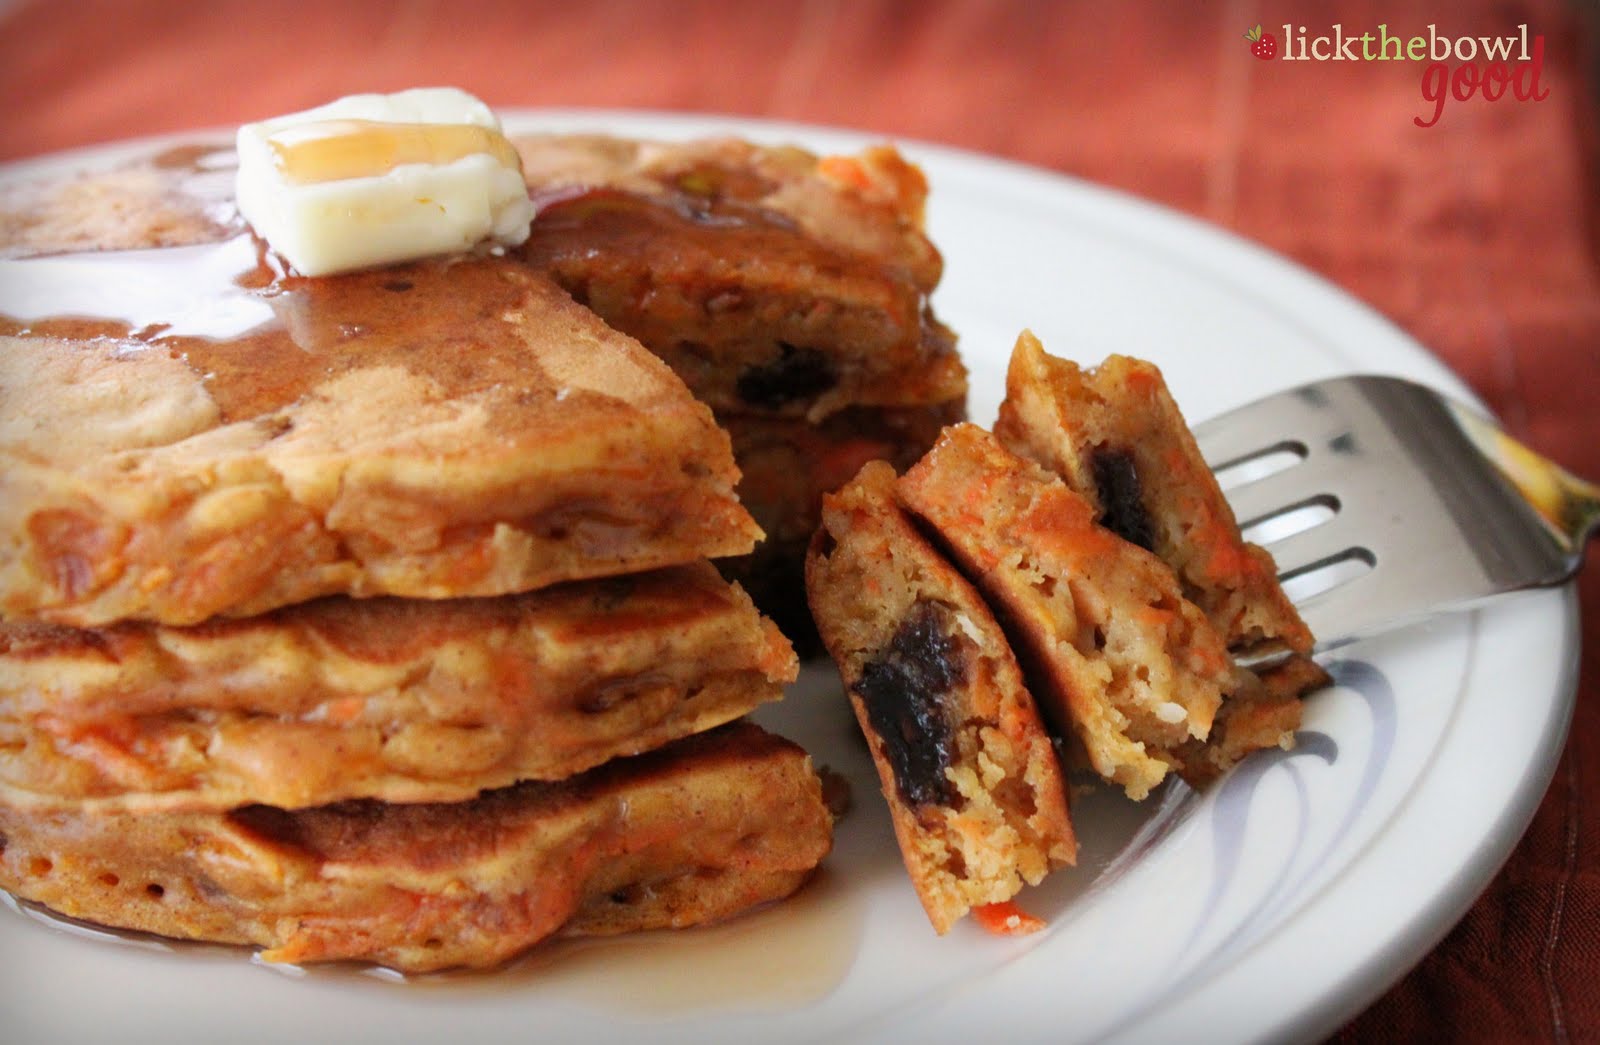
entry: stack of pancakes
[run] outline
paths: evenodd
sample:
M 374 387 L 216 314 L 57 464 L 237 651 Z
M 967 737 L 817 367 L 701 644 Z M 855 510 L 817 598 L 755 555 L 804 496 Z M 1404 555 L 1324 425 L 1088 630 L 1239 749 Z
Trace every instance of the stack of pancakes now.
M 519 260 L 486 256 L 438 259 L 324 279 L 287 278 L 230 212 L 226 153 L 181 149 L 116 170 L 9 188 L 0 195 L 0 820 L 0 887 L 80 919 L 180 937 L 260 945 L 271 960 L 366 959 L 409 971 L 493 964 L 556 932 L 613 932 L 714 920 L 794 891 L 829 849 L 832 826 L 811 761 L 794 745 L 734 719 L 779 695 L 797 669 L 789 643 L 707 559 L 749 552 L 761 532 L 733 494 L 738 475 L 727 435 L 664 364 Z
M 853 155 L 820 157 L 794 147 L 764 147 L 732 139 L 665 144 L 592 136 L 542 136 L 516 141 L 539 213 L 521 255 L 613 326 L 632 335 L 666 361 L 729 431 L 743 477 L 738 494 L 768 535 L 755 554 L 723 564 L 792 635 L 802 639 L 812 629 L 802 586 L 805 548 L 820 519 L 822 495 L 843 485 L 867 460 L 884 459 L 905 469 L 930 448 L 942 428 L 965 415 L 966 377 L 951 332 L 936 320 L 927 301 L 942 274 L 942 260 L 922 227 L 927 186 L 922 174 L 888 146 Z

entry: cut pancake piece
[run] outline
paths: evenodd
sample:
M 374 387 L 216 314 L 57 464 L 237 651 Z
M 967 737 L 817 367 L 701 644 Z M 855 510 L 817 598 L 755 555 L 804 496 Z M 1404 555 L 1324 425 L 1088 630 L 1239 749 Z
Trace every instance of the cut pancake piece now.
M 371 961 L 409 972 L 497 965 L 552 934 L 603 934 L 691 925 L 722 919 L 794 892 L 830 849 L 832 825 L 818 778 L 803 750 L 750 724 L 738 723 L 557 783 L 525 783 L 458 804 L 396 805 L 359 801 L 293 812 L 257 805 L 226 813 L 100 814 L 21 811 L 0 803 L 0 885 L 22 898 L 87 921 L 180 938 L 260 946 L 271 962 Z
M 1203 609 L 1235 653 L 1251 652 L 1266 644 L 1280 644 L 1301 655 L 1311 651 L 1312 637 L 1280 586 L 1270 554 L 1243 539 L 1230 506 L 1201 454 L 1157 367 L 1141 360 L 1114 354 L 1093 370 L 1047 354 L 1031 332 L 1018 337 L 1007 374 L 1007 391 L 994 432 L 1012 452 L 1031 458 L 1051 470 L 1094 506 L 1097 520 L 1124 538 L 1153 552 L 1175 569 L 1189 598 Z
M 473 600 L 326 599 L 247 619 L 221 619 L 187 629 L 131 623 L 87 631 L 35 624 L 0 624 L 0 791 L 13 806 L 91 810 L 224 809 L 253 802 L 295 809 L 358 797 L 400 802 L 459 801 L 522 779 L 556 779 L 735 719 L 763 702 L 777 700 L 798 669 L 790 645 L 738 589 L 703 562 L 649 573 L 563 585 L 525 595 Z
M 1016 343 L 1007 374 L 1007 392 L 994 432 L 1008 448 L 1049 468 L 1094 506 L 1097 520 L 1124 538 L 1152 551 L 1175 570 L 1186 596 L 1204 611 L 1235 657 L 1265 658 L 1267 666 L 1242 678 L 1223 710 L 1208 744 L 1185 757 L 1185 777 L 1195 783 L 1229 766 L 1255 747 L 1288 746 L 1301 717 L 1300 696 L 1329 683 L 1329 676 L 1309 658 L 1315 640 L 1282 589 L 1271 554 L 1244 540 L 1235 517 L 1156 366 L 1144 361 L 1114 354 L 1093 370 L 1047 354 L 1032 333 L 1024 332 Z
M 1293 749 L 1302 717 L 1301 695 L 1330 683 L 1330 676 L 1309 658 L 1292 658 L 1260 674 L 1239 667 L 1206 740 L 1189 740 L 1173 754 L 1185 782 L 1201 787 L 1255 751 L 1272 748 Z
M 1172 571 L 1156 557 L 1095 524 L 1092 506 L 1039 466 L 1006 450 L 991 434 L 967 423 L 948 428 L 931 452 L 899 481 L 898 494 L 907 506 L 930 525 L 1009 628 L 1044 711 L 1059 732 L 1078 736 L 1095 771 L 1139 800 L 1175 768 L 1182 768 L 1180 748 L 1207 738 L 1224 694 L 1234 685 L 1234 668 L 1222 641 L 1200 610 L 1183 598 Z
M 663 363 L 515 261 L 493 258 L 437 260 L 319 279 L 273 278 L 247 238 L 216 245 L 0 262 L 9 277 L 83 289 L 119 275 L 174 290 L 214 251 L 246 269 L 196 294 L 199 307 L 239 308 L 259 325 L 223 338 L 131 329 L 126 322 L 66 318 L 0 319 L 0 346 L 0 533 L 0 613 L 84 627 L 130 618 L 189 625 L 215 615 L 245 616 L 327 594 L 437 598 L 499 594 L 749 551 L 760 531 L 734 498 L 737 471 L 726 436 Z M 179 322 L 181 317 L 158 310 L 151 322 Z M 120 308 L 120 293 L 107 292 L 107 312 Z
M 972 908 L 1009 900 L 1026 884 L 1037 884 L 1054 867 L 1075 862 L 1076 849 L 1057 757 L 1001 630 L 975 590 L 921 537 L 893 499 L 895 472 L 887 463 L 873 462 L 842 490 L 824 499 L 823 520 L 807 562 L 807 587 L 819 632 L 837 664 L 873 758 L 907 869 L 934 929 L 941 934 Z
M 941 277 L 942 261 L 922 229 L 926 181 L 895 149 L 880 146 L 853 157 L 820 157 L 794 147 L 769 148 L 730 139 L 658 144 L 597 136 L 541 136 L 516 141 L 539 213 L 520 255 L 617 328 L 634 336 L 669 363 L 699 397 L 718 410 L 820 418 L 850 405 L 925 405 L 965 397 L 966 377 L 949 332 L 932 317 L 926 299 Z

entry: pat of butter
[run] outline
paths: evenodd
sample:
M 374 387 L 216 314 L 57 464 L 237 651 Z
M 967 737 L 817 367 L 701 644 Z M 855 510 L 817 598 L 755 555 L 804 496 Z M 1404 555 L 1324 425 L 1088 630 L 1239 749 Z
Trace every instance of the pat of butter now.
M 300 275 L 316 276 L 468 250 L 483 242 L 512 247 L 526 240 L 534 213 L 517 156 L 490 109 L 475 97 L 454 88 L 423 88 L 386 95 L 354 95 L 314 109 L 243 126 L 238 133 L 237 203 L 242 216 Z

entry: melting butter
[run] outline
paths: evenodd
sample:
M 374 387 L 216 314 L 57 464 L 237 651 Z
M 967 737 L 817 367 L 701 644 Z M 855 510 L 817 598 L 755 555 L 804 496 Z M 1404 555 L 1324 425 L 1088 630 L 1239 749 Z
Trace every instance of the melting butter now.
M 383 95 L 353 95 L 321 107 L 240 127 L 237 137 L 239 164 L 235 188 L 240 213 L 259 235 L 301 275 L 317 276 L 472 250 L 482 244 L 512 246 L 526 241 L 534 212 L 518 158 L 489 108 L 473 96 L 451 88 L 428 88 Z

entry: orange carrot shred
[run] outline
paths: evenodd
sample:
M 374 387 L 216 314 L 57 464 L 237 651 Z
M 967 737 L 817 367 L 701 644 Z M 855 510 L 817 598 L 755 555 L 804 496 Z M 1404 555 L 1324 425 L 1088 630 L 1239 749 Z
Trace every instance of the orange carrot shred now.
M 863 165 L 854 157 L 831 155 L 822 157 L 819 161 L 818 167 L 821 174 L 851 188 L 862 190 L 869 188 L 872 183 L 871 179 Z
M 1046 922 L 1021 910 L 1012 900 L 974 907 L 972 913 L 978 924 L 986 931 L 996 935 L 1016 936 L 1032 934 L 1046 927 Z

